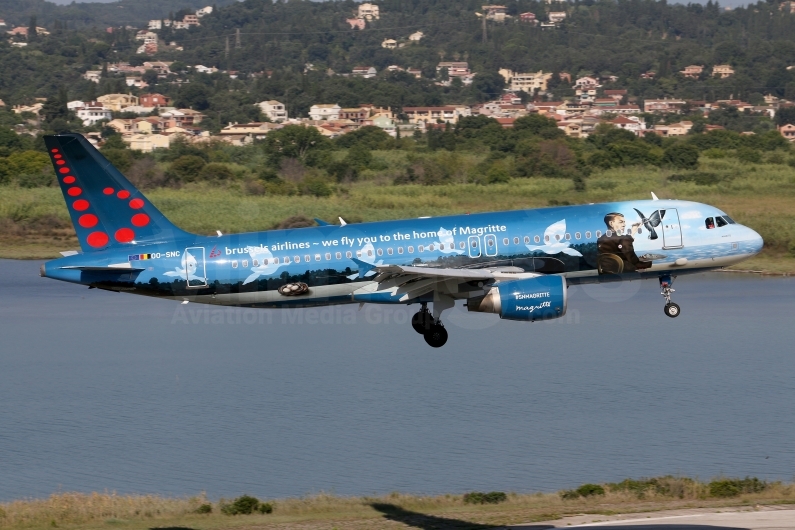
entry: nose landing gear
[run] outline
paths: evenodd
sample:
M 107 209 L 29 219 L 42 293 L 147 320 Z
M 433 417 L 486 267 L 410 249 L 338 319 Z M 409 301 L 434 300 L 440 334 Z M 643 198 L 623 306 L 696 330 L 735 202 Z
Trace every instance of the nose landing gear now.
M 674 318 L 680 315 L 681 310 L 679 305 L 671 301 L 671 293 L 676 291 L 672 288 L 673 278 L 669 275 L 665 275 L 660 277 L 659 279 L 661 290 L 661 295 L 665 298 L 666 302 L 664 309 L 664 313 L 669 317 Z

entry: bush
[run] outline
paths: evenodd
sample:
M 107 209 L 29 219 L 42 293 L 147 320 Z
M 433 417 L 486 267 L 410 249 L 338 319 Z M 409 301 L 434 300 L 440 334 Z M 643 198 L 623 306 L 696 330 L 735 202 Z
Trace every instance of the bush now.
M 698 185 L 715 185 L 725 179 L 716 173 L 704 172 L 692 172 L 694 173 L 674 174 L 669 177 L 669 180 L 675 182 L 692 182 Z
M 575 500 L 579 498 L 580 497 L 578 493 L 576 491 L 572 490 L 564 490 L 560 492 L 560 495 L 563 500 Z
M 226 515 L 248 515 L 257 512 L 267 514 L 272 513 L 273 509 L 273 505 L 270 503 L 262 503 L 255 497 L 244 495 L 235 499 L 230 503 L 222 503 L 220 511 Z
M 739 147 L 736 152 L 735 155 L 737 159 L 743 162 L 750 163 L 759 163 L 762 161 L 762 157 L 761 153 L 757 150 L 749 147 Z
M 235 177 L 232 171 L 226 164 L 213 162 L 207 164 L 202 167 L 199 173 L 198 178 L 205 181 L 220 181 L 231 180 Z
M 168 170 L 169 174 L 174 176 L 178 180 L 188 182 L 196 181 L 201 171 L 205 165 L 205 160 L 199 156 L 193 155 L 185 155 L 178 158 L 172 162 Z
M 699 150 L 695 146 L 682 143 L 675 143 L 664 150 L 662 161 L 665 165 L 679 169 L 696 169 L 698 166 Z
M 702 155 L 708 158 L 713 159 L 721 159 L 726 158 L 727 155 L 725 150 L 720 148 L 711 148 L 703 151 Z
M 718 497 L 723 498 L 736 496 L 740 494 L 757 493 L 764 491 L 768 487 L 768 483 L 755 477 L 747 477 L 744 479 L 721 479 L 710 482 L 708 486 L 710 495 L 714 497 Z
M 584 484 L 575 490 L 577 494 L 583 497 L 587 497 L 597 495 L 605 495 L 605 489 L 601 485 L 595 484 Z
M 201 505 L 196 509 L 196 513 L 201 514 L 207 514 L 212 513 L 212 505 L 208 503 L 206 503 Z
M 463 496 L 463 500 L 465 504 L 496 504 L 507 501 L 507 496 L 504 492 L 494 491 L 489 493 L 475 492 L 468 493 Z

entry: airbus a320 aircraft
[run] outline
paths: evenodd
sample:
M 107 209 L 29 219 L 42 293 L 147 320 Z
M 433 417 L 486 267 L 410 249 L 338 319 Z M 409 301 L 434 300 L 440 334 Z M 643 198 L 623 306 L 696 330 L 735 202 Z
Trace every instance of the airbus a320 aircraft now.
M 175 226 L 80 134 L 64 134 L 44 137 L 83 252 L 71 251 L 41 266 L 41 276 L 98 288 L 197 303 L 263 308 L 290 308 L 352 303 L 420 304 L 411 324 L 432 348 L 444 345 L 448 336 L 440 317 L 459 300 L 465 300 L 469 311 L 495 313 L 504 319 L 532 322 L 562 317 L 567 309 L 567 285 L 658 278 L 665 301 L 664 311 L 669 318 L 678 316 L 681 308 L 671 301 L 673 279 L 678 275 L 701 272 L 734 264 L 761 251 L 763 240 L 754 230 L 736 223 L 721 210 L 705 204 L 674 200 L 645 200 L 355 224 L 329 225 L 319 220 L 319 227 L 212 236 L 191 235 Z

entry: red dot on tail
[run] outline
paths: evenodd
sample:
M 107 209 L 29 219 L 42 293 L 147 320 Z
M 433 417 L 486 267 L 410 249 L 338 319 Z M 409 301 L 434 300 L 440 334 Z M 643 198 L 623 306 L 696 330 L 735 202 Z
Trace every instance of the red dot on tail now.
M 91 228 L 97 225 L 99 219 L 95 215 L 91 214 L 85 214 L 81 215 L 78 221 L 80 225 L 85 228 Z
M 139 209 L 143 207 L 144 206 L 144 202 L 143 200 L 139 198 L 135 198 L 130 201 L 130 207 L 134 209 Z
M 123 243 L 128 243 L 134 239 L 135 235 L 132 229 L 128 228 L 121 228 L 115 232 L 115 238 L 118 242 Z
M 104 189 L 103 192 L 105 195 L 110 195 L 114 193 L 114 189 L 110 187 L 108 187 Z
M 56 160 L 56 164 L 59 165 L 65 165 L 66 162 L 63 160 Z
M 97 231 L 98 232 L 93 232 L 87 236 L 87 241 L 89 245 L 96 248 L 104 246 L 109 242 L 109 238 L 106 233 Z
M 63 167 L 59 169 L 59 172 L 65 174 L 70 172 L 70 169 L 65 167 Z
M 63 156 L 59 154 L 55 154 L 54 157 L 56 159 L 61 159 L 62 157 Z
M 52 148 L 54 149 L 51 149 L 51 152 L 56 153 L 60 151 L 56 148 Z
M 80 211 L 84 211 L 89 208 L 89 203 L 88 201 L 83 199 L 79 199 L 74 202 L 72 206 L 75 210 Z
M 74 183 L 76 179 L 75 178 L 74 176 L 66 176 L 65 178 L 64 176 L 63 182 L 66 184 L 70 184 Z
M 130 196 L 130 192 L 129 192 L 125 190 L 122 190 L 117 193 L 117 197 L 122 199 L 126 199 Z
M 146 214 L 142 213 L 138 213 L 133 216 L 131 220 L 132 224 L 137 227 L 142 227 L 146 225 L 150 222 L 150 217 Z
M 67 190 L 67 193 L 71 196 L 77 196 L 81 194 L 82 192 L 81 188 L 77 187 L 72 187 Z

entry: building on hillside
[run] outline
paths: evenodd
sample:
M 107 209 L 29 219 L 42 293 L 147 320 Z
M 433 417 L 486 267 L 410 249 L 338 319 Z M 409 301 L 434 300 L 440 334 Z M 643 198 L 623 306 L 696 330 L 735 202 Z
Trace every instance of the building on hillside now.
M 380 16 L 379 6 L 371 3 L 363 3 L 358 6 L 357 18 L 365 20 L 378 20 Z
M 101 71 L 97 71 L 89 70 L 84 73 L 82 77 L 87 80 L 95 83 L 99 83 L 101 79 L 101 75 L 102 73 Z
M 398 45 L 397 41 L 394 39 L 384 39 L 381 44 L 382 48 L 391 49 L 395 49 L 399 46 Z
M 574 84 L 575 88 L 582 89 L 586 90 L 599 88 L 602 86 L 596 78 L 588 76 L 584 76 L 577 79 Z
M 407 68 L 406 71 L 409 74 L 414 76 L 414 77 L 418 79 L 422 77 L 422 70 L 418 68 Z
M 145 30 L 141 30 L 136 34 L 135 39 L 138 41 L 143 41 L 144 43 L 151 42 L 158 42 L 158 35 L 151 31 Z
M 18 26 L 7 32 L 6 33 L 13 36 L 22 36 L 27 37 L 28 33 L 28 27 Z M 50 35 L 50 32 L 46 30 L 46 28 L 36 26 L 36 34 L 45 36 Z
M 712 75 L 720 77 L 722 79 L 732 76 L 735 72 L 730 65 L 715 65 L 712 70 Z
M 663 100 L 655 99 L 644 100 L 644 104 L 643 111 L 647 113 L 653 113 L 657 114 L 668 113 L 681 113 L 681 108 L 685 105 L 685 101 L 681 100 L 676 100 L 664 98 Z
M 682 121 L 677 123 L 666 125 L 655 125 L 652 131 L 664 137 L 670 137 L 685 136 L 690 130 L 693 124 L 689 121 Z
M 173 61 L 147 61 L 143 63 L 143 68 L 146 70 L 154 70 L 158 73 L 158 77 L 164 78 L 171 73 L 170 69 L 170 65 L 173 64 Z
M 200 26 L 199 17 L 195 14 L 186 14 L 183 19 L 183 23 L 189 27 L 196 26 Z
M 310 107 L 309 113 L 311 120 L 321 121 L 336 120 L 340 119 L 341 107 L 337 104 L 315 104 Z
M 203 65 L 196 65 L 192 68 L 198 73 L 203 73 L 210 74 L 218 72 L 218 69 L 215 67 L 207 67 Z
M 129 145 L 129 149 L 144 152 L 151 152 L 157 149 L 166 149 L 170 147 L 169 137 L 161 134 L 129 134 L 123 136 L 122 140 Z
M 685 67 L 685 69 L 679 72 L 685 77 L 693 79 L 697 79 L 703 73 L 704 67 L 703 65 L 690 65 Z
M 280 122 L 288 118 L 285 105 L 275 100 L 270 100 L 268 101 L 264 101 L 257 104 L 260 108 L 262 113 L 266 116 L 273 122 Z
M 368 78 L 372 78 L 377 75 L 377 71 L 374 67 L 370 66 L 357 66 L 352 69 L 352 75 L 357 77 Z
M 211 14 L 213 11 L 213 6 L 207 6 L 205 7 L 197 10 L 196 12 L 196 16 L 200 18 L 207 15 Z
M 128 87 L 132 87 L 141 89 L 145 88 L 149 86 L 140 76 L 127 76 L 125 79 L 125 83 Z
M 535 14 L 531 12 L 524 12 L 526 13 L 521 13 L 519 16 L 520 22 L 524 23 L 537 24 L 538 22 Z
M 551 73 L 544 73 L 542 70 L 534 73 L 519 73 L 506 69 L 500 69 L 499 72 L 513 91 L 517 91 L 522 90 L 528 93 L 532 94 L 536 89 L 542 92 L 546 92 L 547 88 L 547 84 L 552 75 Z
M 366 23 L 364 19 L 358 18 L 353 18 L 349 19 L 346 19 L 346 22 L 350 24 L 352 30 L 353 29 L 357 29 L 364 30 L 366 27 Z
M 418 42 L 424 37 L 424 33 L 422 31 L 418 31 L 409 35 L 408 40 L 414 42 Z
M 450 78 L 457 77 L 461 77 L 461 78 L 472 75 L 469 69 L 468 63 L 466 62 L 454 61 L 456 62 L 439 62 L 436 68 L 437 76 L 441 73 L 442 69 L 447 69 L 447 73 Z
M 567 15 L 566 11 L 559 11 L 557 12 L 549 12 L 548 17 L 549 22 L 557 25 L 561 23 L 566 19 Z
M 145 107 L 153 108 L 162 107 L 168 106 L 171 102 L 171 98 L 157 93 L 153 93 L 149 94 L 145 94 L 139 97 L 139 102 L 140 106 Z
M 80 107 L 74 109 L 75 112 L 78 118 L 82 120 L 84 126 L 90 126 L 104 120 L 110 121 L 112 118 L 112 112 L 97 101 L 91 101 Z
M 506 13 L 507 7 L 500 5 L 486 5 L 482 6 L 482 13 L 480 16 L 485 16 L 486 20 L 491 20 L 497 22 L 504 22 L 508 16 Z
M 237 135 L 246 136 L 252 139 L 264 139 L 268 133 L 274 130 L 280 129 L 283 125 L 270 122 L 253 122 L 251 123 L 243 124 L 231 123 L 220 131 L 220 136 Z
M 778 130 L 787 140 L 791 142 L 795 142 L 795 125 L 790 124 L 786 124 L 779 127 L 778 126 Z
M 97 98 L 97 101 L 102 104 L 106 108 L 118 112 L 124 107 L 126 107 L 139 104 L 139 98 L 131 94 L 107 94 Z
M 645 122 L 638 117 L 634 116 L 630 117 L 620 115 L 613 119 L 606 122 L 616 127 L 627 130 L 639 136 L 643 134 L 641 131 L 645 131 Z
M 460 116 L 459 109 L 453 106 L 445 106 L 443 107 L 404 107 L 403 112 L 407 117 L 409 122 L 416 124 L 421 122 L 426 123 L 436 123 L 440 122 L 453 123 L 457 123 Z
M 160 19 L 153 19 L 148 21 L 148 28 L 150 31 L 161 30 L 163 27 L 163 21 Z
M 344 120 L 349 120 L 355 123 L 360 124 L 369 117 L 369 113 L 368 109 L 360 107 L 361 108 L 344 108 L 340 110 L 339 119 Z
M 199 124 L 205 116 L 198 111 L 190 109 L 175 109 L 161 112 L 160 116 L 164 118 L 170 118 L 173 122 L 175 126 L 182 127 L 188 127 Z
M 605 97 L 613 98 L 617 102 L 615 103 L 620 103 L 627 95 L 627 89 L 605 89 L 604 92 Z

